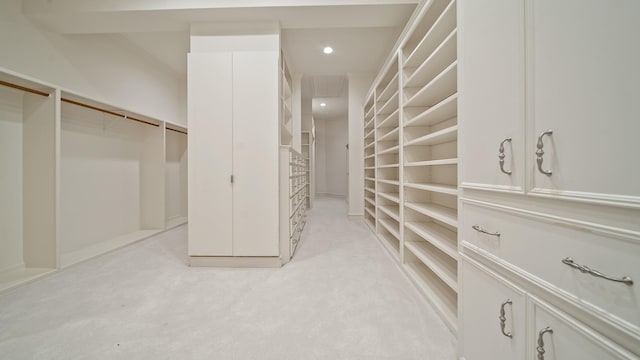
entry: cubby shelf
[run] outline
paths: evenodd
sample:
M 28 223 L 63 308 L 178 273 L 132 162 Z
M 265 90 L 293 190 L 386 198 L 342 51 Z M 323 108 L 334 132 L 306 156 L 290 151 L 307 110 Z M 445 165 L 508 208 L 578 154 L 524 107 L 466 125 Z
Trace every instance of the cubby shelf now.
M 419 203 L 405 202 L 405 207 L 437 220 L 454 227 L 457 227 L 458 222 L 457 219 L 457 211 L 453 209 L 440 205 L 432 203 Z
M 433 222 L 405 222 L 405 228 L 409 230 L 430 243 L 452 258 L 454 259 L 458 259 L 457 244 L 457 234 L 454 232 L 444 227 Z
M 409 188 L 434 192 L 452 195 L 457 195 L 457 188 L 456 186 L 441 184 L 436 184 L 404 183 L 405 188 Z
M 365 201 L 369 203 L 370 205 L 374 206 L 376 205 L 374 200 L 371 199 L 367 197 L 365 197 Z
M 415 17 L 405 30 L 405 36 L 399 40 L 400 48 L 385 64 L 371 89 L 364 107 L 365 116 L 365 145 L 370 145 L 373 136 L 376 146 L 365 149 L 365 172 L 370 178 L 371 170 L 375 168 L 375 185 L 367 185 L 366 195 L 375 195 L 377 220 L 372 220 L 371 203 L 365 200 L 365 220 L 377 234 L 380 241 L 402 265 L 404 269 L 420 290 L 432 303 L 453 332 L 457 332 L 457 254 L 458 138 L 457 49 L 456 0 L 432 0 L 420 4 L 416 9 Z M 368 126 L 375 120 L 375 132 Z
M 417 287 L 431 303 L 450 329 L 455 330 L 457 327 L 457 294 L 452 290 L 436 275 L 427 268 L 421 264 L 417 264 L 415 263 L 406 263 L 403 267 L 409 276 Z

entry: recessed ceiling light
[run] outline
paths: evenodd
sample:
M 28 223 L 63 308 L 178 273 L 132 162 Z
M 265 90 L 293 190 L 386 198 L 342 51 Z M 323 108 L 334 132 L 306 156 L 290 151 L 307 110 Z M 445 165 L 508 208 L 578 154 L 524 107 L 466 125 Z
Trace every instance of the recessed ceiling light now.
M 332 47 L 328 46 L 324 47 L 323 52 L 326 54 L 330 54 L 334 52 L 332 51 L 334 51 Z
M 326 103 L 321 103 L 320 105 L 321 107 L 325 107 L 326 105 Z

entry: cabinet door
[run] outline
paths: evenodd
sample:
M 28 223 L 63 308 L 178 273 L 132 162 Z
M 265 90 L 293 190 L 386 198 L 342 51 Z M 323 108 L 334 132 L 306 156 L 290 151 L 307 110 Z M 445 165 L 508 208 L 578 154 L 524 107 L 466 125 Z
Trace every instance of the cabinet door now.
M 559 196 L 640 205 L 640 166 L 637 158 L 640 151 L 638 109 L 640 74 L 637 67 L 640 62 L 640 2 L 636 0 L 603 1 L 599 0 L 530 0 L 527 6 L 527 103 L 528 139 L 527 156 L 532 177 L 531 192 Z M 541 169 L 552 171 L 551 175 L 546 175 L 537 170 L 537 137 L 549 128 L 553 133 L 542 138 L 543 152 Z
M 232 53 L 216 52 L 218 53 L 190 53 L 188 60 L 188 122 L 189 126 L 188 145 L 188 207 L 189 217 L 188 252 L 189 256 L 232 256 L 232 189 L 230 179 L 232 172 L 232 158 L 230 153 L 232 148 L 232 95 L 229 90 L 232 86 Z
M 459 0 L 459 6 L 459 99 L 459 106 L 462 170 L 462 186 L 498 189 L 513 191 L 522 191 L 524 186 L 524 73 L 524 0 Z M 510 176 L 501 171 L 498 157 L 500 145 L 507 137 L 513 140 L 504 142 L 504 171 L 511 171 Z
M 525 297 L 523 292 L 504 281 L 493 276 L 466 258 L 461 262 L 462 270 L 462 278 L 461 309 L 463 356 L 466 360 L 505 360 L 524 359 L 526 338 L 525 329 Z M 511 333 L 511 337 L 506 336 L 503 332 L 507 334 Z M 504 329 L 500 326 L 504 322 Z
M 530 303 L 533 319 L 530 330 L 532 344 L 530 358 L 535 358 L 541 360 L 561 360 L 570 359 L 593 360 L 628 359 L 638 359 L 633 355 L 612 343 L 607 339 L 559 310 L 531 296 Z
M 233 171 L 234 175 L 233 212 L 233 229 L 234 233 L 233 256 L 279 256 L 279 166 L 279 133 L 278 110 L 279 101 L 278 58 L 278 51 L 263 51 L 259 52 L 233 52 Z

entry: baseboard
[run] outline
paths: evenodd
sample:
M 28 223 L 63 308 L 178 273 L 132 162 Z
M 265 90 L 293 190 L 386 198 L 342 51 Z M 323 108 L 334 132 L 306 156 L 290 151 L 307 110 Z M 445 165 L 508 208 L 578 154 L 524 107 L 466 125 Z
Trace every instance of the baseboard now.
M 335 194 L 327 193 L 316 193 L 316 197 L 325 197 L 334 198 L 345 199 L 346 201 L 346 195 Z
M 365 219 L 364 218 L 364 214 L 353 214 L 349 213 L 348 216 L 349 220 L 357 221 Z
M 244 268 L 278 268 L 282 266 L 282 260 L 278 257 L 225 257 L 203 256 L 189 256 L 189 266 L 194 267 L 221 267 Z

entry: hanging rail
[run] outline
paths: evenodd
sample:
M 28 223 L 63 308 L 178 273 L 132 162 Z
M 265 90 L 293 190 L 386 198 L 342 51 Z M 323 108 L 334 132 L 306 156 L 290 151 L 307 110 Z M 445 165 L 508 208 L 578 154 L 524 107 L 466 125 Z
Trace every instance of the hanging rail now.
M 94 110 L 126 119 L 129 120 L 136 121 L 142 123 L 159 127 L 159 125 L 154 123 L 143 120 L 128 116 L 128 115 L 104 109 L 90 105 L 85 104 L 77 101 L 64 98 L 61 98 L 61 101 L 72 104 L 82 107 Z
M 49 93 L 33 89 L 15 84 L 7 82 L 0 80 L 0 85 L 16 89 L 35 94 L 40 95 L 45 97 L 49 97 L 50 95 Z
M 168 127 L 165 129 L 172 131 L 180 133 L 187 135 L 188 134 L 187 132 L 175 129 L 173 129 Z

